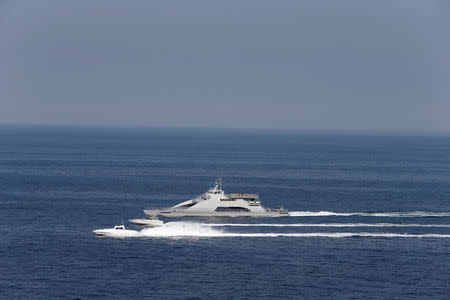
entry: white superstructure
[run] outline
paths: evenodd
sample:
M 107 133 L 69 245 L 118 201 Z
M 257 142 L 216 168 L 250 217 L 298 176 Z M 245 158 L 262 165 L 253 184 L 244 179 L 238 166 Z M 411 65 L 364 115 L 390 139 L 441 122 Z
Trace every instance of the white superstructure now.
M 178 204 L 172 207 L 165 209 L 148 209 L 144 210 L 145 214 L 152 216 L 156 216 L 160 215 L 166 217 L 207 217 L 211 216 L 218 217 L 275 217 L 288 216 L 288 211 L 282 207 L 278 209 L 270 209 L 262 207 L 257 194 L 239 193 L 233 193 L 227 194 L 223 191 L 221 177 L 216 182 L 214 186 L 205 193 L 200 195 L 195 198 Z

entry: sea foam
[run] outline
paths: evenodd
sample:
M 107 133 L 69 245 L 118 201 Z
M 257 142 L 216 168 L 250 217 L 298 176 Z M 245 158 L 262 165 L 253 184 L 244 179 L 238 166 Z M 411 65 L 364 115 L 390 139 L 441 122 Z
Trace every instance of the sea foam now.
M 450 238 L 450 234 L 433 234 L 429 233 L 423 234 L 397 233 L 381 232 L 383 233 L 361 232 L 313 232 L 291 233 L 278 233 L 274 232 L 262 233 L 236 233 L 214 228 L 221 226 L 284 226 L 288 225 L 297 226 L 308 226 L 313 225 L 322 226 L 327 226 L 330 224 L 230 224 L 217 224 L 188 222 L 169 222 L 161 226 L 152 228 L 147 228 L 140 231 L 135 237 L 171 238 L 185 238 L 200 237 L 314 237 L 337 238 L 355 237 L 406 238 Z M 340 224 L 335 223 L 333 227 L 372 226 L 372 225 L 380 227 L 386 226 L 387 227 L 394 225 L 404 225 L 413 227 L 423 225 L 421 224 L 372 224 L 362 223 Z M 441 225 L 429 224 L 432 225 L 450 227 L 450 225 Z
M 305 217 L 328 216 L 357 216 L 380 217 L 446 217 L 450 216 L 450 212 L 426 212 L 422 211 L 402 212 L 376 212 L 372 213 L 366 212 L 343 212 L 321 211 L 293 211 L 289 213 L 289 216 L 296 217 Z
M 161 226 L 150 228 L 146 228 L 141 231 L 139 236 L 144 237 L 208 237 L 221 236 L 223 233 L 223 231 L 212 227 L 207 224 L 202 223 L 188 222 L 168 222 Z
M 208 226 L 217 227 L 223 227 L 227 226 L 236 227 L 423 227 L 446 228 L 450 228 L 450 224 L 414 224 L 392 223 L 305 223 L 283 224 L 259 223 L 255 224 L 241 223 L 217 223 L 213 224 L 208 224 Z

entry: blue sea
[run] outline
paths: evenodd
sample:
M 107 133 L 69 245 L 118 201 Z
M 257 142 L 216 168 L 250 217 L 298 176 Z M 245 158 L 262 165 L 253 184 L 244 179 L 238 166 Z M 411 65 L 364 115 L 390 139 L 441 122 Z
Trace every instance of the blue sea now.
M 402 135 L 268 130 L 21 126 L 0 126 L 0 299 L 261 299 L 450 299 L 450 136 Z M 128 223 L 127 219 L 144 217 L 143 208 L 172 206 L 205 191 L 222 175 L 225 192 L 257 192 L 264 207 L 286 207 L 291 213 L 290 217 L 259 219 L 248 218 L 166 219 L 162 227 L 142 230 Z M 123 219 L 127 228 L 138 230 L 140 235 L 129 238 L 98 238 L 91 230 L 119 225 Z

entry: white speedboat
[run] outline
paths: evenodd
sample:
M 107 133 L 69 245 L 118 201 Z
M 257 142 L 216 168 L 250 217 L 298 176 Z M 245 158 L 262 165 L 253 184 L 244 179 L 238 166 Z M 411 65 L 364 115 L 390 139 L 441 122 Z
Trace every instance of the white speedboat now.
M 129 219 L 129 222 L 139 225 L 149 227 L 161 226 L 165 223 L 161 220 L 159 220 L 155 217 L 147 217 L 149 218 L 133 219 Z
M 102 229 L 93 230 L 94 233 L 99 236 L 112 237 L 118 237 L 122 238 L 127 237 L 134 237 L 138 235 L 138 231 L 132 230 L 127 230 L 124 225 L 116 225 L 118 226 L 114 226 L 114 228 Z
M 257 194 L 243 193 L 231 193 L 227 194 L 223 191 L 221 177 L 216 182 L 214 186 L 205 193 L 200 195 L 195 198 L 178 204 L 172 207 L 163 209 L 144 209 L 145 214 L 151 217 L 161 216 L 168 217 L 278 217 L 289 216 L 288 210 L 281 207 L 278 209 L 271 209 L 262 207 Z

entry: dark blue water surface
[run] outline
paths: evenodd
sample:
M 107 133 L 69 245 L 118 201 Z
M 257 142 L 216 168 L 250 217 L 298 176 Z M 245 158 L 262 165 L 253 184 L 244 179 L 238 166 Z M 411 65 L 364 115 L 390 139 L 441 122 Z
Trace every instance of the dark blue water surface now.
M 101 128 L 2 126 L 0 132 L 0 299 L 101 298 L 105 299 L 178 298 L 232 298 L 425 299 L 450 299 L 450 138 L 445 136 L 394 136 L 284 132 L 280 131 L 125 128 Z M 225 191 L 258 192 L 265 207 L 286 206 L 295 216 L 276 219 L 229 219 L 163 220 L 169 222 L 138 237 L 119 239 L 94 237 L 93 229 L 110 227 L 130 218 L 143 217 L 143 208 L 171 206 L 205 191 L 219 175 L 223 176 Z

